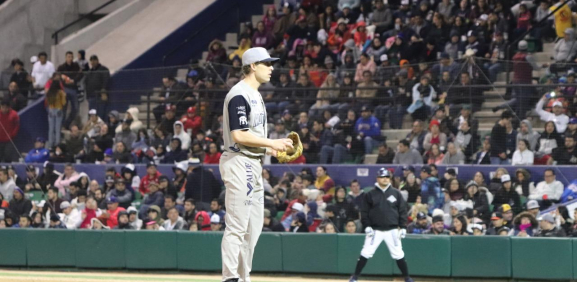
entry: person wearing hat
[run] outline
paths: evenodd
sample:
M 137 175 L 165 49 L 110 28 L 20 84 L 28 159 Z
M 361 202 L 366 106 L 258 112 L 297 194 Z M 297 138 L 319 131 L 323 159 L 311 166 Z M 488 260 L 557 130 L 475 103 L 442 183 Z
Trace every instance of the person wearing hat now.
M 126 230 L 137 230 L 130 224 L 129 219 L 129 213 L 126 211 L 122 211 L 118 213 L 117 217 L 118 225 L 111 229 Z
M 175 163 L 172 169 L 174 173 L 174 176 L 171 181 L 172 181 L 173 186 L 179 191 L 183 189 L 186 182 L 186 179 L 188 167 L 188 160 L 186 160 L 179 162 Z
M 163 115 L 162 119 L 156 128 L 160 128 L 165 130 L 172 135 L 173 133 L 174 135 L 174 127 L 173 127 L 176 121 L 178 121 L 177 117 L 176 116 L 176 108 L 175 106 L 167 105 L 163 110 Z M 184 115 L 183 118 L 185 117 Z
M 502 174 L 501 179 L 502 187 L 495 193 L 494 198 L 492 203 L 494 207 L 500 207 L 504 204 L 508 204 L 512 208 L 514 213 L 517 214 L 521 212 L 522 208 L 519 194 L 513 189 L 512 184 L 511 176 L 508 174 Z
M 114 189 L 109 190 L 106 196 L 108 198 L 115 198 L 117 201 L 119 206 L 125 209 L 131 206 L 131 204 L 134 198 L 133 192 L 129 189 L 127 189 L 126 184 L 127 184 L 125 180 L 121 178 L 117 178 L 116 180 L 112 179 L 114 185 Z
M 195 112 L 197 111 L 196 107 L 195 107 L 190 106 L 187 110 L 186 114 L 182 116 L 181 120 L 180 120 L 183 124 L 185 132 L 191 132 L 191 136 L 196 136 L 197 132 L 201 129 L 202 123 L 202 118 Z
M 491 218 L 490 219 L 491 221 L 487 229 L 485 234 L 488 235 L 499 235 L 499 230 L 504 227 L 504 221 L 503 216 L 501 212 L 498 211 L 493 213 Z
M 151 205 L 146 209 L 144 211 L 144 215 L 145 221 L 152 221 L 156 222 L 159 226 L 163 226 L 164 221 L 161 216 L 161 209 L 159 206 L 155 205 Z M 142 210 L 141 213 L 143 213 Z
M 78 229 L 80 226 L 82 222 L 81 213 L 67 201 L 63 201 L 60 205 L 60 207 L 62 211 L 59 215 L 63 224 L 65 225 L 67 229 Z
M 556 127 L 557 133 L 562 134 L 566 131 L 569 122 L 569 118 L 564 112 L 564 107 L 562 102 L 558 100 L 552 103 L 552 112 L 550 112 L 543 110 L 543 106 L 544 106 L 546 102 L 554 97 L 552 93 L 544 94 L 537 104 L 535 110 L 542 120 L 546 122 L 553 121 Z
M 413 222 L 407 226 L 407 233 L 410 234 L 423 234 L 425 231 L 430 229 L 430 225 L 428 221 L 427 216 L 424 212 L 418 212 L 416 220 L 413 220 Z
M 438 208 L 442 209 L 444 205 L 444 197 L 441 190 L 441 185 L 439 179 L 431 175 L 432 171 L 431 167 L 427 165 L 421 167 L 421 172 L 420 174 L 422 182 L 421 185 L 421 195 L 422 203 L 428 204 L 429 213 L 433 214 L 432 213 L 434 209 Z
M 226 187 L 226 227 L 221 247 L 223 255 L 222 264 L 222 281 L 249 280 L 252 263 L 252 256 L 263 226 L 263 214 L 264 206 L 255 200 L 262 196 L 262 179 L 246 178 L 247 173 L 259 175 L 262 168 L 260 160 L 267 154 L 274 156 L 293 147 L 292 140 L 287 138 L 281 139 L 268 139 L 266 130 L 267 126 L 267 120 L 263 118 L 266 111 L 264 106 L 263 97 L 257 90 L 260 85 L 269 82 L 273 68 L 273 64 L 279 58 L 271 58 L 267 50 L 261 47 L 247 49 L 242 55 L 242 70 L 245 78 L 232 87 L 224 99 L 223 116 L 223 135 L 225 152 L 221 155 L 220 170 L 227 173 L 221 174 Z M 185 197 L 200 200 L 200 197 L 188 197 L 188 190 Z M 247 248 L 246 252 L 241 252 L 241 248 Z M 244 263 L 239 264 L 240 255 Z M 237 234 L 247 234 L 241 237 Z M 307 28 L 299 25 L 301 29 Z
M 361 205 L 361 222 L 364 228 L 366 235 L 365 242 L 356 266 L 355 272 L 350 278 L 349 282 L 356 282 L 368 260 L 371 258 L 381 243 L 385 241 L 392 258 L 394 259 L 406 282 L 413 282 L 409 275 L 407 263 L 404 258 L 401 239 L 405 238 L 407 231 L 407 205 L 403 197 L 398 189 L 392 187 L 392 180 L 393 176 L 391 172 L 385 168 L 381 168 L 377 173 L 375 188 L 364 194 L 364 199 Z
M 91 108 L 88 112 L 88 119 L 86 123 L 85 123 L 80 135 L 86 135 L 90 138 L 97 136 L 100 132 L 101 128 L 105 125 L 104 121 L 97 115 L 97 110 L 93 108 Z
M 32 208 L 32 204 L 30 200 L 26 198 L 24 193 L 20 188 L 16 187 L 15 187 L 13 192 L 13 196 L 11 200 L 9 200 L 9 209 L 13 215 L 17 217 L 21 215 L 29 215 Z M 2 178 L 1 175 L 0 178 Z
M 296 219 L 296 214 L 303 211 L 304 207 L 303 203 L 297 202 L 296 202 L 291 205 L 290 206 L 290 213 L 286 214 L 285 212 L 286 217 L 283 216 L 282 222 L 281 222 L 286 231 L 289 231 L 291 227 L 291 223 Z
M 573 117 L 569 120 L 568 125 L 568 126 L 565 133 L 565 136 L 574 136 L 577 141 L 577 117 Z M 576 107 L 577 105 L 577 104 L 575 105 Z
M 130 225 L 130 229 L 136 230 L 140 230 L 142 227 L 142 220 L 138 218 L 138 211 L 135 207 L 131 206 L 126 211 L 128 214 L 128 224 Z M 119 215 L 121 214 L 125 212 L 120 212 Z M 119 220 L 119 225 L 120 223 L 120 218 Z
M 42 137 L 37 137 L 34 144 L 34 148 L 30 150 L 27 154 L 25 158 L 25 162 L 28 163 L 42 163 L 48 161 L 50 154 L 49 150 L 45 148 L 45 146 L 46 140 Z
M 556 43 L 554 49 L 553 58 L 556 63 L 551 66 L 551 72 L 555 74 L 559 72 L 565 71 L 567 68 L 566 63 L 572 63 L 575 58 L 577 51 L 572 46 L 576 42 L 575 35 L 575 31 L 573 27 L 569 27 L 564 30 L 563 35 Z
M 213 214 L 210 219 L 211 229 L 211 231 L 222 231 L 222 227 L 221 218 L 218 214 Z
M 284 232 L 286 231 L 282 224 L 278 222 L 279 221 L 275 218 L 271 216 L 271 213 L 269 209 L 265 209 L 264 212 L 264 217 L 263 232 Z
M 435 216 L 433 216 L 432 220 L 432 224 L 430 228 L 422 233 L 424 235 L 450 235 L 450 234 L 449 230 L 445 229 L 443 216 L 439 215 Z
M 488 190 L 484 187 L 479 187 L 477 183 L 472 181 L 466 185 L 465 189 L 466 193 L 463 199 L 466 201 L 473 201 L 473 215 L 482 219 L 487 220 L 489 219 L 491 215 L 490 213 L 489 198 L 492 196 Z
M 118 199 L 114 196 L 109 196 L 111 197 L 107 197 L 106 201 L 107 205 L 107 210 L 103 213 L 101 217 L 107 221 L 107 226 L 112 229 L 113 228 L 118 225 L 118 213 L 122 211 L 125 211 L 125 208 L 121 207 L 119 207 L 119 203 Z
M 49 230 L 50 229 L 67 229 L 65 225 L 63 224 L 59 215 L 57 214 L 52 213 L 50 216 Z
M 162 174 L 158 172 L 156 163 L 153 161 L 149 162 L 148 162 L 146 166 L 146 170 L 147 174 L 141 179 L 140 184 L 138 189 L 139 191 L 143 196 L 149 192 L 149 188 L 150 184 L 154 183 L 158 184 L 158 179 Z
M 557 226 L 556 227 L 556 222 L 555 217 L 550 213 L 548 213 L 538 218 L 539 222 L 539 229 L 535 235 L 535 237 L 567 237 L 567 235 L 564 229 Z
M 467 45 L 465 46 L 465 50 L 473 50 L 474 54 L 474 57 L 479 57 L 484 58 L 486 54 L 488 51 L 488 47 L 478 39 L 479 33 L 475 30 L 469 30 L 467 33 Z
M 372 110 L 368 105 L 364 105 L 361 109 L 361 116 L 356 122 L 354 129 L 355 133 L 363 140 L 365 147 L 365 154 L 372 154 L 373 148 L 378 146 L 383 140 L 383 136 L 381 134 L 381 122 L 372 114 Z

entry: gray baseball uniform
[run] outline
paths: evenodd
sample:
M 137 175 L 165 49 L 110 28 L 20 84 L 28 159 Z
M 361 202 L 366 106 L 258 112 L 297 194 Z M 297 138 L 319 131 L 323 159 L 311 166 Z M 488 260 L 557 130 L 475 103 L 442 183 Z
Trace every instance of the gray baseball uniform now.
M 225 150 L 220 159 L 219 169 L 226 188 L 225 205 L 227 211 L 225 217 L 226 227 L 221 244 L 223 281 L 233 278 L 239 278 L 239 281 L 250 282 L 250 274 L 254 249 L 262 230 L 264 207 L 264 194 L 262 174 L 262 160 L 267 148 L 250 147 L 235 143 L 232 137 L 232 130 L 245 130 L 259 137 L 266 138 L 267 134 L 266 109 L 261 94 L 243 81 L 240 81 L 230 90 L 225 99 L 223 113 L 223 135 Z

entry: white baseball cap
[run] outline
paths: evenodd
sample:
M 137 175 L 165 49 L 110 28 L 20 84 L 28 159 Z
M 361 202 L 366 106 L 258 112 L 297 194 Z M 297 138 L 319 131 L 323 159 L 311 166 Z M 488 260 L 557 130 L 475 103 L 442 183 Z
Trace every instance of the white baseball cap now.
M 248 65 L 259 62 L 273 62 L 279 60 L 279 58 L 271 58 L 270 55 L 266 49 L 262 47 L 254 47 L 256 48 L 251 48 L 244 52 L 242 56 L 242 64 L 243 66 Z
M 213 214 L 210 219 L 211 224 L 219 224 L 220 222 L 220 216 L 217 214 Z
M 501 176 L 501 182 L 503 183 L 512 181 L 511 180 L 511 179 L 510 175 L 506 174 L 505 174 Z
M 388 61 L 388 56 L 385 54 L 384 54 L 380 56 L 380 60 L 381 62 L 384 61 Z
M 296 210 L 300 212 L 302 212 L 303 208 L 304 208 L 302 204 L 297 202 L 298 203 L 294 203 L 292 206 L 292 209 Z
M 95 109 L 90 109 L 92 110 L 89 110 L 88 114 L 91 115 L 96 115 L 97 113 Z
M 558 107 L 556 106 L 563 107 L 563 105 L 561 101 L 556 101 L 551 105 L 554 107 Z

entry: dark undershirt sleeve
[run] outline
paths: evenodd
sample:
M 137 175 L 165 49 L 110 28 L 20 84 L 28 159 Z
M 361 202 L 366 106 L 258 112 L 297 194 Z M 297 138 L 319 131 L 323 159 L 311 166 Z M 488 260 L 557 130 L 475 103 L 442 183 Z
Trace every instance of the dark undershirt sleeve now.
M 235 130 L 245 130 L 249 128 L 249 124 L 250 108 L 249 104 L 243 96 L 237 95 L 230 100 L 228 104 L 228 110 L 230 130 L 231 132 Z

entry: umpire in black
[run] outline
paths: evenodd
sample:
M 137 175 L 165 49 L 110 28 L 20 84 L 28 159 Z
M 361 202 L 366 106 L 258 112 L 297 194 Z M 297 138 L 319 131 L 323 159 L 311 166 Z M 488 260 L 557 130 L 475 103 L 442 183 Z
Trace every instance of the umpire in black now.
M 413 282 L 408 273 L 408 267 L 404 257 L 401 240 L 406 235 L 407 213 L 407 205 L 399 190 L 395 188 L 391 185 L 393 176 L 387 169 L 382 168 L 378 171 L 377 180 L 374 188 L 366 194 L 361 202 L 361 221 L 365 230 L 366 236 L 363 248 L 356 267 L 355 272 L 348 282 L 356 282 L 362 270 L 368 261 L 374 254 L 381 243 L 385 242 L 392 258 L 396 261 L 399 269 L 404 277 L 406 282 Z

